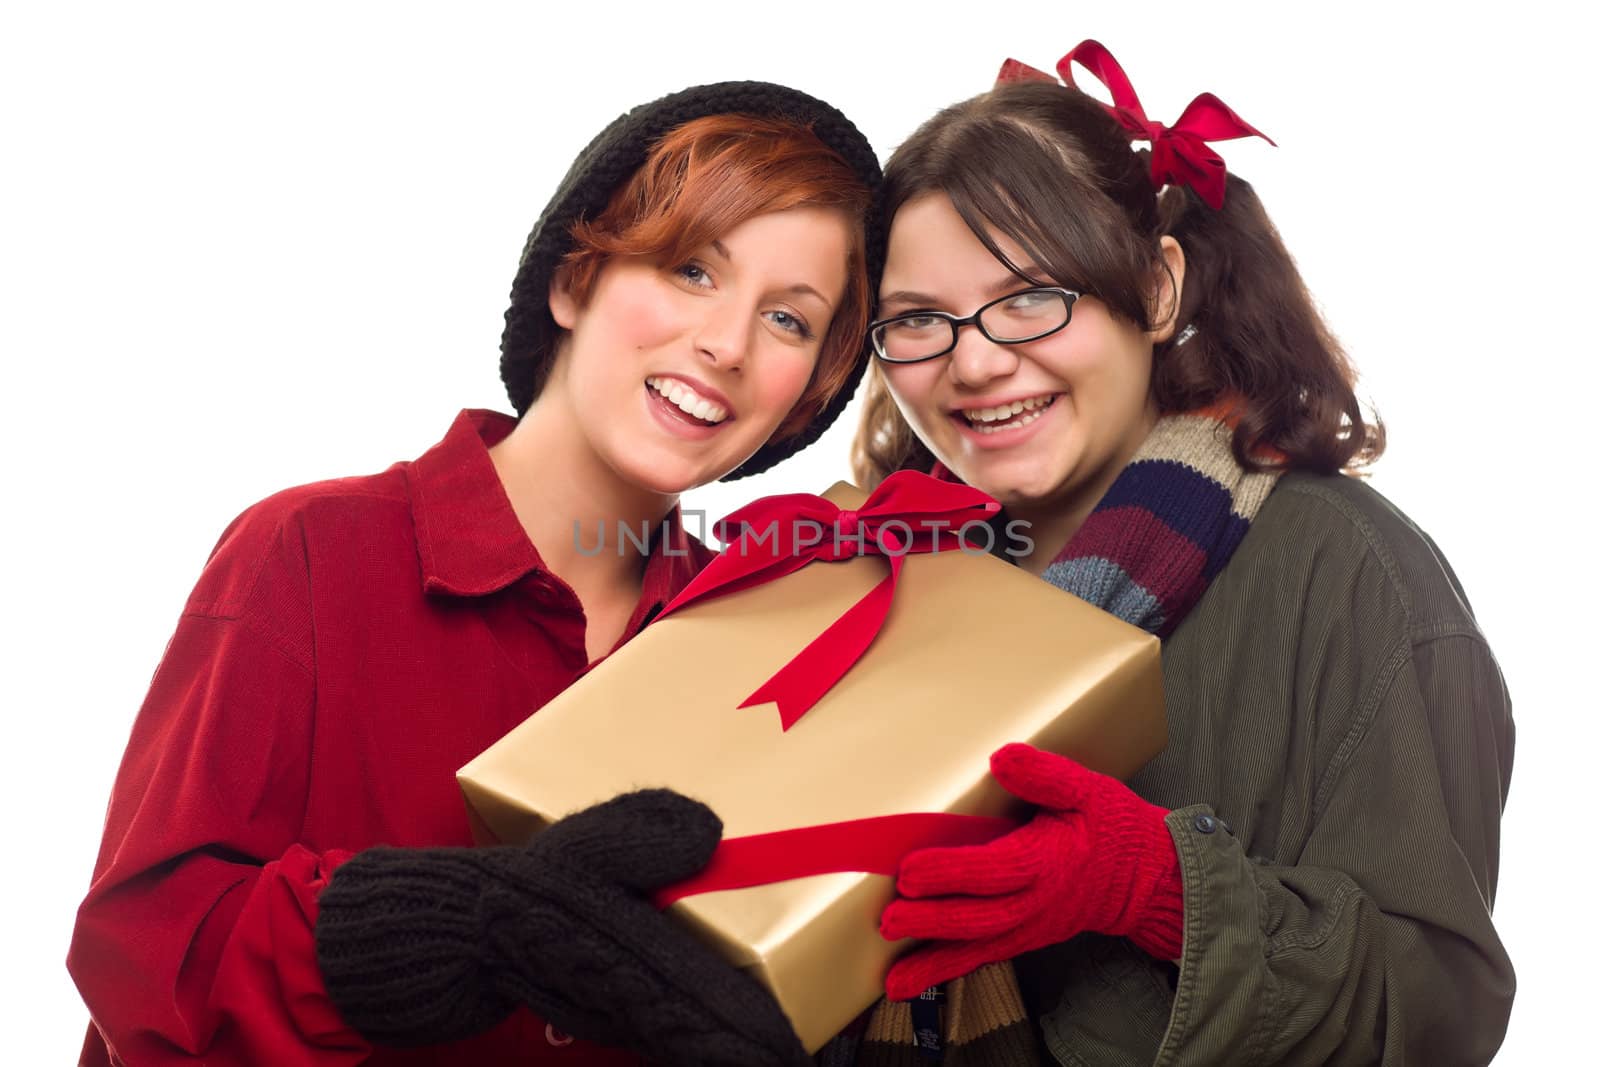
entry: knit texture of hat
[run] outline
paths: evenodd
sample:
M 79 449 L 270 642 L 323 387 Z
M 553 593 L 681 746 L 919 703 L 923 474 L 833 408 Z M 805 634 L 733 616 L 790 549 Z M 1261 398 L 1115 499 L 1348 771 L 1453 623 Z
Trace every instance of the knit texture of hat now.
M 570 230 L 575 221 L 600 215 L 612 197 L 645 162 L 652 147 L 669 131 L 693 119 L 720 114 L 742 114 L 771 119 L 786 119 L 810 128 L 820 141 L 839 154 L 874 195 L 866 222 L 865 256 L 869 296 L 875 294 L 883 266 L 886 233 L 879 194 L 883 174 L 869 142 L 843 114 L 826 103 L 794 89 L 765 82 L 727 82 L 689 88 L 635 108 L 613 121 L 579 154 L 528 237 L 513 285 L 501 345 L 501 375 L 516 413 L 524 413 L 548 378 L 560 332 L 547 305 L 550 280 L 573 244 Z M 842 388 L 825 409 L 792 436 L 767 444 L 723 480 L 729 481 L 762 472 L 812 443 L 834 422 L 853 394 L 868 363 L 864 347 Z

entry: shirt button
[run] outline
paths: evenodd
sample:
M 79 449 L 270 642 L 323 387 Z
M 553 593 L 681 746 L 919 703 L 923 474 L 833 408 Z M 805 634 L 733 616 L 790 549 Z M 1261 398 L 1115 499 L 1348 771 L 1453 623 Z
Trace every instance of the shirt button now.
M 1193 824 L 1194 828 L 1199 832 L 1205 834 L 1213 834 L 1217 828 L 1217 820 L 1212 816 L 1208 814 L 1202 814 L 1195 817 Z

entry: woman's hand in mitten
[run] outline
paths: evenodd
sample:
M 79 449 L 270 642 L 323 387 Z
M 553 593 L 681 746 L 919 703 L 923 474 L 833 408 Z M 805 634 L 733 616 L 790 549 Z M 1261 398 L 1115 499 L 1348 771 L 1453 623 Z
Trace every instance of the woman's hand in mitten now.
M 455 1040 L 492 1027 L 521 1003 L 574 1036 L 639 1052 L 667 1064 L 783 1066 L 811 1063 L 784 1014 L 766 991 L 650 904 L 652 891 L 694 875 L 707 864 L 721 837 L 721 821 L 704 805 L 667 790 L 646 790 L 617 798 L 558 821 L 524 848 L 368 849 L 341 865 L 319 899 L 318 956 L 328 990 L 348 1022 L 376 1044 L 417 1045 Z
M 882 914 L 880 929 L 888 940 L 911 937 L 934 941 L 899 960 L 890 970 L 885 988 L 892 999 L 909 999 L 930 986 L 1087 931 L 1126 936 L 1152 955 L 1176 960 L 1182 945 L 1183 889 L 1177 852 L 1163 821 L 1168 811 L 1142 800 L 1118 780 L 1087 770 L 1072 760 L 1013 743 L 992 754 L 991 773 L 1007 791 L 1040 808 L 1026 825 L 981 846 L 921 849 L 905 857 L 897 874 L 897 897 Z

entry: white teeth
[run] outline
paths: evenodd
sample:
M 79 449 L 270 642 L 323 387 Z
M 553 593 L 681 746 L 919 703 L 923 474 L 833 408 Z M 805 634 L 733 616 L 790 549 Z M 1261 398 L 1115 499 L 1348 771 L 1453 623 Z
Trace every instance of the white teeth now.
M 713 423 L 719 423 L 727 417 L 728 412 L 723 407 L 708 399 L 701 396 L 682 382 L 675 379 L 653 377 L 645 379 L 647 386 L 691 416 Z
M 965 410 L 960 413 L 973 428 L 985 433 L 992 433 L 1023 426 L 1036 419 L 1054 400 L 1057 394 L 1048 394 L 989 408 Z M 988 425 L 1006 420 L 1003 426 Z M 1022 418 L 1012 418 L 1020 414 Z
M 1053 399 L 1053 395 L 1033 397 L 994 407 L 967 410 L 961 414 L 971 423 L 992 422 L 1008 418 L 1022 412 L 1044 407 Z
M 993 434 L 1008 431 L 1023 426 L 1041 417 L 1043 411 L 1033 411 L 1016 420 L 1008 422 L 1004 426 L 982 425 L 974 425 L 974 429 L 983 434 Z

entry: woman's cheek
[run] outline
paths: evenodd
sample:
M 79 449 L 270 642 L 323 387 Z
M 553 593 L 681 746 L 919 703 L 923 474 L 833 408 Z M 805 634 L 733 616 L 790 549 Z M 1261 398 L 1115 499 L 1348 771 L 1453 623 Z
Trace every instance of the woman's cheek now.
M 933 402 L 933 386 L 937 376 L 936 366 L 939 360 L 920 364 L 888 365 L 884 371 L 886 384 L 892 398 L 903 414 L 915 429 L 931 429 L 935 422 L 928 416 Z
M 773 423 L 774 427 L 785 417 L 802 396 L 811 379 L 816 363 L 816 358 L 807 359 L 780 352 L 773 355 L 778 365 L 764 392 L 764 408 L 774 413 Z
M 683 331 L 686 317 L 678 305 L 679 295 L 663 285 L 637 286 L 619 306 L 617 320 L 626 338 L 634 348 L 649 348 L 666 343 Z

